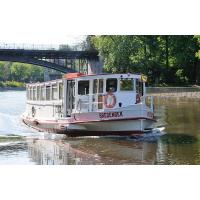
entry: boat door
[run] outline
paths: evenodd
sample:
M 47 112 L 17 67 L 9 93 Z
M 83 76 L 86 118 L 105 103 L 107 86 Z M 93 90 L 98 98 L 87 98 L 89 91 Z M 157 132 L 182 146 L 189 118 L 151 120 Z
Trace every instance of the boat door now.
M 75 81 L 73 80 L 67 80 L 67 91 L 66 100 L 66 104 L 67 116 L 70 116 L 72 112 L 72 111 L 75 107 Z
M 96 111 L 100 109 L 103 109 L 103 93 L 104 83 L 104 79 L 94 79 L 93 82 L 93 92 L 92 107 L 92 111 Z
M 77 112 L 89 112 L 90 110 L 90 94 L 89 96 L 90 90 L 90 80 L 79 80 L 78 83 L 78 92 L 77 90 L 78 94 L 76 102 L 77 100 L 77 107 L 76 105 Z

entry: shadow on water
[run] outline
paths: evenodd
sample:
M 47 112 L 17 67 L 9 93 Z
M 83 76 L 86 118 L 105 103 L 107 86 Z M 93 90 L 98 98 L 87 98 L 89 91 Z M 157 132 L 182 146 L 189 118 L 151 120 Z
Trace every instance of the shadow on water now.
M 27 145 L 26 142 L 18 141 L 14 142 L 8 142 L 0 143 L 0 155 L 2 156 L 4 153 L 5 155 L 15 153 L 26 150 L 27 149 Z
M 26 141 L 23 137 L 15 135 L 1 136 L 0 134 L 0 152 L 2 152 L 2 150 L 7 150 L 9 151 L 13 149 L 17 149 L 15 150 L 21 149 L 22 146 L 20 145 L 26 143 Z
M 189 135 L 185 134 L 165 134 L 167 135 L 162 135 L 164 136 L 160 137 L 161 142 L 165 144 L 172 144 L 176 145 L 183 144 L 193 144 L 199 142 L 198 138 L 194 136 L 187 134 Z
M 180 134 L 167 134 L 161 137 L 160 138 L 157 143 L 157 159 L 155 164 L 199 164 L 200 162 L 200 141 L 198 137 L 187 134 L 182 134 L 178 133 Z
M 31 164 L 28 157 L 27 158 L 28 152 L 28 146 L 25 138 L 24 138 L 20 136 L 12 135 L 8 135 L 10 136 L 0 136 L 0 164 Z

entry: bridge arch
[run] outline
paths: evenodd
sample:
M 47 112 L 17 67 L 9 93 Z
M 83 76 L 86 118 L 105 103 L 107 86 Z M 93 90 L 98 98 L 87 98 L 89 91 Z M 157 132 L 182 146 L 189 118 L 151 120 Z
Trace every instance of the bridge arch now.
M 99 62 L 98 52 L 96 51 L 84 51 L 54 50 L 34 50 L 26 49 L 28 50 L 22 49 L 0 49 L 0 60 L 3 61 L 17 62 L 22 63 L 26 63 L 44 67 L 62 72 L 63 73 L 69 73 L 76 72 L 76 70 L 56 63 L 54 62 L 50 62 L 50 60 L 68 59 L 75 60 L 77 59 L 82 60 L 86 60 L 90 61 L 90 68 L 94 67 L 91 65 L 97 65 L 95 64 Z
M 61 65 L 54 63 L 43 60 L 41 60 L 33 58 L 19 57 L 7 56 L 3 56 L 3 58 L 0 54 L 0 60 L 3 61 L 15 62 L 31 64 L 44 67 L 58 71 L 62 72 L 63 73 L 71 73 L 76 71 L 70 68 L 65 67 Z

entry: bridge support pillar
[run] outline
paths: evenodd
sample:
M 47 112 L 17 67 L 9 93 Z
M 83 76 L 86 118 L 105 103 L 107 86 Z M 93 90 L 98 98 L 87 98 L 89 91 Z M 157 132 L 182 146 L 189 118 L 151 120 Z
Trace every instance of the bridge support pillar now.
M 103 71 L 103 63 L 102 59 L 98 59 L 100 60 L 89 60 L 88 63 L 88 74 L 101 74 Z
M 44 70 L 44 79 L 45 83 L 46 81 L 50 81 L 49 71 L 46 67 Z

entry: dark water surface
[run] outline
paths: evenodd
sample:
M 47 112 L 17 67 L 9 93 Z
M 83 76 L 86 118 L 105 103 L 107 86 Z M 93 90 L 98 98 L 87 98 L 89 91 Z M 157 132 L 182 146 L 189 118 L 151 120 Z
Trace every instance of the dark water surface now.
M 142 138 L 119 138 L 115 137 L 109 138 L 103 137 L 83 138 L 68 138 L 63 135 L 50 134 L 38 132 L 27 127 L 20 121 L 20 116 L 25 110 L 25 91 L 5 91 L 0 93 L 0 164 L 42 164 L 46 165 L 65 164 L 65 165 L 72 164 L 200 164 L 200 102 L 186 101 L 182 102 L 160 99 L 155 106 L 156 110 L 156 114 L 158 121 L 156 125 L 159 127 L 165 127 L 165 132 L 158 134 L 151 134 Z

